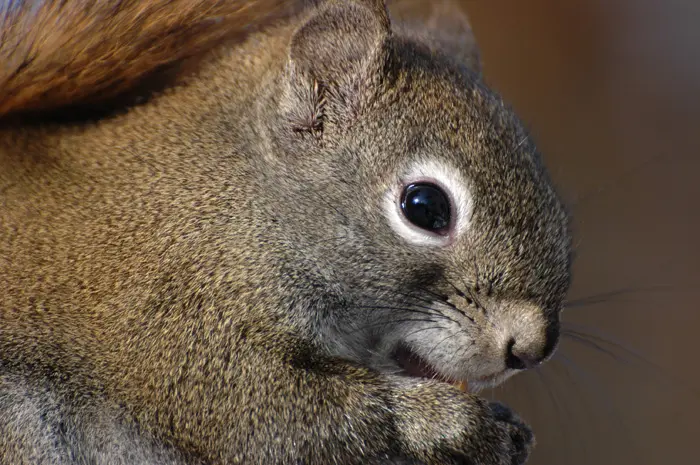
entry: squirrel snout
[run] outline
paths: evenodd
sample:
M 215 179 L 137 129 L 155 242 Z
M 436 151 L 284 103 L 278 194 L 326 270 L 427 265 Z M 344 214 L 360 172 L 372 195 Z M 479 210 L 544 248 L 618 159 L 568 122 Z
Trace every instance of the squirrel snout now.
M 533 368 L 545 361 L 553 352 L 557 344 L 558 338 L 558 324 L 547 322 L 542 314 L 533 307 L 528 305 L 526 318 L 522 316 L 523 307 L 520 308 L 520 318 L 516 313 L 507 328 L 504 351 L 504 361 L 507 368 L 515 370 L 523 370 Z
M 517 343 L 516 338 L 511 338 L 508 342 L 506 349 L 505 360 L 505 364 L 507 368 L 515 370 L 521 370 L 533 368 L 541 363 L 546 357 L 544 351 L 540 350 L 536 347 L 523 347 Z

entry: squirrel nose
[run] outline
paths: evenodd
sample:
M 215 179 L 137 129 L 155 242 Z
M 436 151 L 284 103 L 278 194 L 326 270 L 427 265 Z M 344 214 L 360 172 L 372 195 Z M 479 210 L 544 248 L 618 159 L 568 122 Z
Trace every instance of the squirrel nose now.
M 514 370 L 524 370 L 534 368 L 546 360 L 554 351 L 558 343 L 560 326 L 558 314 L 546 314 L 538 306 L 519 303 L 509 308 L 504 306 L 503 318 L 500 323 L 501 333 L 499 338 L 501 342 L 501 356 L 506 368 Z
M 544 354 L 535 355 L 519 348 L 515 339 L 511 338 L 507 344 L 505 360 L 505 364 L 507 368 L 515 370 L 521 370 L 533 368 L 542 362 L 545 358 Z

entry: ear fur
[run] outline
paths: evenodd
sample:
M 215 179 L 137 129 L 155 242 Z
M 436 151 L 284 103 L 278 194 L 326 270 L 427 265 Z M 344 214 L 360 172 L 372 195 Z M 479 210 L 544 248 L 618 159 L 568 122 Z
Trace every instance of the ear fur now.
M 481 74 L 481 65 L 479 52 L 469 20 L 461 2 L 454 0 L 388 0 L 388 9 L 394 21 L 394 28 L 399 32 L 406 35 L 415 37 L 419 36 L 422 42 L 455 58 L 476 73 Z
M 0 117 L 19 112 L 41 112 L 79 104 L 98 103 L 131 89 L 151 73 L 201 53 L 223 40 L 243 35 L 254 29 L 295 13 L 309 2 L 304 0 L 6 0 L 0 2 Z
M 332 119 L 348 122 L 359 110 L 363 97 L 370 93 L 375 80 L 380 77 L 386 43 L 391 34 L 390 22 L 383 0 L 366 0 L 365 1 L 329 2 L 310 18 L 294 35 L 290 45 L 289 59 L 290 99 L 287 103 L 295 130 L 317 133 L 322 130 L 323 122 Z

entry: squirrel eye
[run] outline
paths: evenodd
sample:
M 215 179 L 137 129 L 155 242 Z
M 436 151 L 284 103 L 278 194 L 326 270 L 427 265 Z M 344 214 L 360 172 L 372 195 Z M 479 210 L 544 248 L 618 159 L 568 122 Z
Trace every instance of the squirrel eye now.
M 443 190 L 434 184 L 426 183 L 417 183 L 409 185 L 404 189 L 401 200 L 401 209 L 406 219 L 419 228 L 435 233 L 442 234 L 446 234 L 448 228 L 450 224 L 450 203 L 447 196 Z

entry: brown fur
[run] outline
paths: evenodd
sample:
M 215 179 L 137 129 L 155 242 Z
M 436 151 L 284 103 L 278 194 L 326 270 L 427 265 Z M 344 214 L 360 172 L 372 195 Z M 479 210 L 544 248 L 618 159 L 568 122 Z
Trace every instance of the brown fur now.
M 310 2 L 305 0 L 72 0 L 67 2 L 62 0 L 12 0 L 0 3 L 0 116 L 19 111 L 43 111 L 83 103 L 95 103 L 129 90 L 154 71 L 202 53 L 226 39 L 239 38 L 258 28 L 288 17 Z
M 81 104 L 100 108 L 104 99 L 130 91 L 152 73 L 194 57 L 198 71 L 139 106 L 96 120 L 57 120 L 0 127 L 0 424 L 0 465 L 45 464 L 169 465 L 259 463 L 324 465 L 389 463 L 521 465 L 529 454 L 533 435 L 515 414 L 444 381 L 457 378 L 482 387 L 516 373 L 513 357 L 531 366 L 547 358 L 557 345 L 559 312 L 569 278 L 569 239 L 564 212 L 534 146 L 517 118 L 479 78 L 472 35 L 464 17 L 447 8 L 426 9 L 415 0 L 394 0 L 392 21 L 380 0 L 332 1 L 272 25 L 303 4 L 260 0 L 220 2 L 44 2 L 31 14 L 28 2 L 4 3 L 2 110 L 7 117 L 32 110 L 36 115 Z M 425 160 L 442 167 L 428 176 L 453 175 L 450 189 L 475 199 L 458 205 L 470 225 L 448 246 L 415 244 L 391 222 L 393 190 L 402 187 L 408 166 L 422 166 Z M 433 380 L 402 374 L 396 351 L 403 347 L 423 356 L 444 376 Z M 250 27 L 270 29 L 249 35 Z

